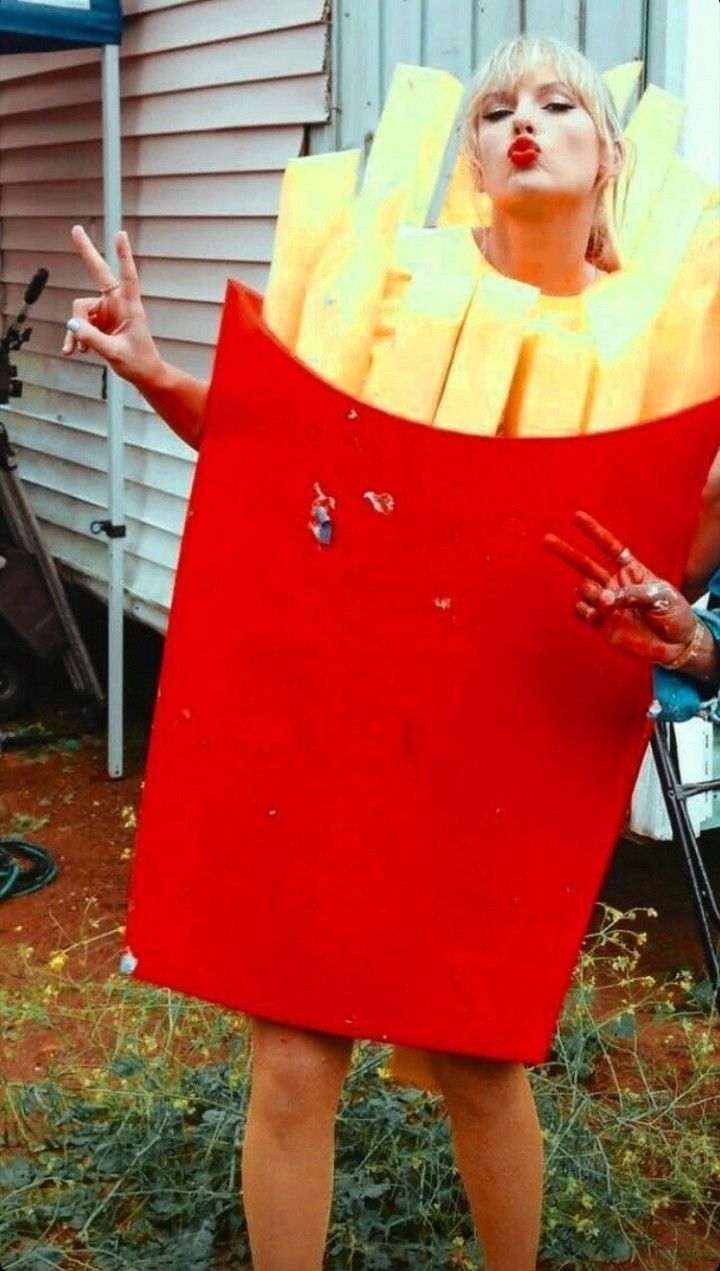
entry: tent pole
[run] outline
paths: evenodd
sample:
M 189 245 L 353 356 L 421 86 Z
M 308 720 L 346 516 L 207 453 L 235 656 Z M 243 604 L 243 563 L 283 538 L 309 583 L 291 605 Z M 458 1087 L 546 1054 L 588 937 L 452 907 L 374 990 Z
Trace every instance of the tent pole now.
M 123 382 L 109 369 L 107 380 L 108 432 L 108 738 L 107 760 L 109 777 L 116 778 L 123 775 L 123 660 L 124 542 L 124 403 Z M 116 270 L 115 236 L 121 225 L 122 208 L 121 191 L 121 148 L 119 48 L 116 44 L 103 47 L 102 62 L 103 168 L 104 184 L 104 244 L 106 257 L 112 268 Z

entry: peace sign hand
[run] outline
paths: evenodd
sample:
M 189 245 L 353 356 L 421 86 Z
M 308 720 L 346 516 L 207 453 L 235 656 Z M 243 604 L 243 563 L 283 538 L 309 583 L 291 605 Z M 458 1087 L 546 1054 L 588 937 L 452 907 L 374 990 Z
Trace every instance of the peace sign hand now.
M 110 267 L 81 226 L 75 225 L 71 232 L 73 244 L 96 282 L 100 295 L 73 301 L 73 314 L 62 349 L 63 354 L 68 356 L 91 349 L 100 355 L 118 375 L 134 384 L 142 391 L 159 377 L 162 362 L 152 337 L 142 302 L 138 275 L 127 235 L 123 230 L 115 237 L 119 278 L 115 278 Z
M 573 520 L 594 543 L 606 561 L 595 559 L 554 534 L 546 534 L 544 544 L 551 552 L 581 575 L 576 613 L 582 620 L 601 626 L 614 646 L 655 663 L 668 666 L 678 660 L 684 660 L 696 637 L 698 626 L 696 615 L 683 595 L 668 582 L 658 577 L 637 559 L 613 534 L 587 513 L 578 511 Z

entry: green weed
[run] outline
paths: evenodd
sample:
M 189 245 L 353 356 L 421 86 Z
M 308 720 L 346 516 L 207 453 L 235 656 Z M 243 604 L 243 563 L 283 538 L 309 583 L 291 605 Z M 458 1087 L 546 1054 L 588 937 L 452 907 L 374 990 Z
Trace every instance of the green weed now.
M 5 1271 L 80 1271 L 246 1270 L 251 1265 L 240 1195 L 239 1156 L 248 1096 L 249 1048 L 245 1019 L 193 1000 L 113 976 L 104 985 L 73 978 L 83 942 L 39 965 L 31 949 L 19 948 L 0 1003 L 6 1061 L 51 1036 L 59 1039 L 57 1057 L 32 1081 L 9 1081 L 0 1121 L 0 1245 Z M 641 1260 L 653 1246 L 652 1221 L 665 1213 L 701 1233 L 710 1233 L 720 1214 L 720 1166 L 716 1019 L 705 990 L 685 971 L 664 984 L 637 973 L 645 933 L 635 927 L 640 910 L 625 916 L 605 906 L 601 930 L 585 941 L 548 1063 L 530 1070 L 547 1150 L 542 1258 L 553 1267 L 586 1267 L 596 1261 Z M 359 1044 L 345 1089 L 337 1125 L 336 1187 L 327 1254 L 328 1271 L 479 1270 L 482 1264 L 452 1154 L 443 1101 L 427 1092 L 397 1086 L 387 1078 L 388 1048 Z

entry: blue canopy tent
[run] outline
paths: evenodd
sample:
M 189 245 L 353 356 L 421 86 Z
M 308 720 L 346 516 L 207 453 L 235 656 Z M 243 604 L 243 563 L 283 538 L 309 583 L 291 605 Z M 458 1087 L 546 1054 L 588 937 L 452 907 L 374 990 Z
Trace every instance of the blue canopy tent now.
M 0 0 L 0 54 L 47 52 L 87 47 L 102 47 L 102 94 L 105 252 L 114 267 L 114 239 L 121 222 L 121 186 L 119 48 L 122 35 L 122 14 L 120 0 Z M 108 655 L 108 770 L 111 777 L 121 776 L 123 765 L 123 554 L 124 540 L 123 507 L 123 389 L 121 381 L 111 374 L 108 378 L 108 519 L 102 522 L 108 537 Z
M 0 0 L 0 53 L 22 53 L 55 51 L 74 48 L 119 45 L 122 34 L 122 15 L 119 0 Z

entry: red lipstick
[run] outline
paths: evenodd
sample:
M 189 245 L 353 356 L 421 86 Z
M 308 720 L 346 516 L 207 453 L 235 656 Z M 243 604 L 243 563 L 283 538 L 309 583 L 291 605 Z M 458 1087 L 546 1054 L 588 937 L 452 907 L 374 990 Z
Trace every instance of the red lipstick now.
M 522 137 L 516 139 L 509 148 L 508 153 L 508 157 L 515 166 L 520 167 L 529 167 L 535 162 L 540 152 L 540 148 L 530 137 Z

